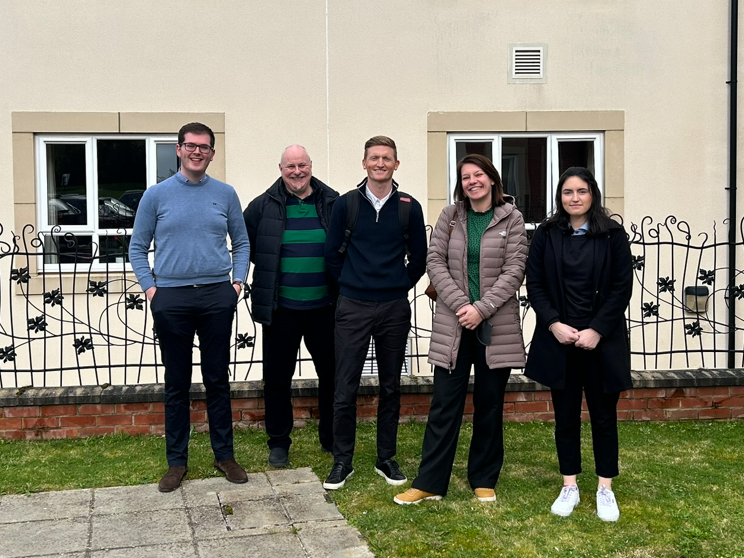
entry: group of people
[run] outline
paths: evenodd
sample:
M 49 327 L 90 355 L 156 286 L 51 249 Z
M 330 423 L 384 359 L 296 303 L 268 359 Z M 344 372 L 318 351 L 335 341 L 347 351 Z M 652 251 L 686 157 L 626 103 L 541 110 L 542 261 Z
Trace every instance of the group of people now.
M 504 459 L 502 414 L 510 369 L 524 367 L 526 375 L 550 388 L 555 412 L 555 438 L 563 486 L 550 511 L 568 517 L 580 501 L 576 479 L 581 470 L 580 431 L 583 393 L 589 410 L 598 483 L 597 512 L 601 520 L 616 521 L 620 515 L 611 484 L 618 471 L 617 403 L 621 391 L 631 388 L 629 352 L 624 313 L 632 292 L 631 258 L 626 233 L 603 209 L 599 188 L 590 171 L 581 167 L 569 167 L 559 179 L 553 215 L 537 228 L 529 246 L 524 221 L 512 197 L 505 194 L 499 174 L 489 158 L 471 153 L 458 162 L 454 204 L 442 210 L 428 248 L 421 204 L 400 189 L 393 176 L 399 165 L 395 141 L 378 135 L 365 142 L 362 166 L 368 176 L 356 187 L 342 196 L 312 175 L 312 162 L 305 148 L 293 144 L 282 153 L 277 181 L 242 211 L 235 189 L 205 174 L 214 154 L 214 133 L 204 124 L 190 123 L 179 130 L 177 152 L 182 164 L 177 174 L 146 191 L 138 208 L 130 248 L 130 262 L 151 308 L 165 370 L 165 423 L 168 470 L 158 485 L 163 493 L 177 489 L 187 472 L 193 339 L 198 335 L 215 467 L 234 483 L 247 482 L 247 474 L 234 459 L 228 366 L 233 317 L 251 261 L 254 265 L 250 292 L 253 319 L 262 325 L 263 377 L 270 467 L 288 467 L 293 423 L 291 384 L 303 338 L 318 375 L 319 442 L 322 450 L 333 455 L 333 465 L 323 485 L 328 490 L 341 489 L 353 474 L 357 393 L 372 339 L 379 382 L 376 472 L 393 486 L 408 482 L 395 458 L 400 410 L 400 380 L 411 323 L 409 292 L 427 271 L 437 295 L 429 358 L 434 368 L 434 389 L 418 473 L 410 488 L 393 499 L 397 504 L 415 504 L 447 495 L 472 369 L 473 379 L 473 430 L 466 473 L 477 500 L 492 502 Z M 516 294 L 526 275 L 528 296 L 538 321 L 526 361 Z M 151 242 L 155 248 L 153 267 L 147 260 Z

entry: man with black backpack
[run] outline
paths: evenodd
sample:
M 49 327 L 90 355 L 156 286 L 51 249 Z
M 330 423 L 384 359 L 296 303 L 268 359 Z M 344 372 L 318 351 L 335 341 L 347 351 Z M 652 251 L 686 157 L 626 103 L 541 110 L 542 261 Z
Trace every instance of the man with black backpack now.
M 357 394 L 370 340 L 374 339 L 380 390 L 377 419 L 377 461 L 374 469 L 391 485 L 401 485 L 407 480 L 393 459 L 397 450 L 397 434 L 400 411 L 400 381 L 411 317 L 408 292 L 425 273 L 426 235 L 422 207 L 409 195 L 399 191 L 393 175 L 399 164 L 395 142 L 386 136 L 375 136 L 366 142 L 362 165 L 368 176 L 355 189 L 339 197 L 334 207 L 325 245 L 326 268 L 339 280 L 340 295 L 337 302 L 335 336 L 336 358 L 336 374 L 334 408 L 334 465 L 324 484 L 325 489 L 340 489 L 354 472 L 352 464 L 355 443 Z

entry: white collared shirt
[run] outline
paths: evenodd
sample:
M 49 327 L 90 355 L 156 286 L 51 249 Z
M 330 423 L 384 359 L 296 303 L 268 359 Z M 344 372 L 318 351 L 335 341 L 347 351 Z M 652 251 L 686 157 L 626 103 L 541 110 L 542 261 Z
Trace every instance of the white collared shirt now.
M 578 236 L 587 234 L 589 229 L 589 224 L 587 220 L 579 229 L 573 229 L 573 226 L 572 228 L 573 232 L 572 233 L 573 236 Z
M 393 192 L 393 188 L 392 187 L 387 195 L 383 199 L 378 199 L 371 191 L 368 186 L 365 186 L 365 192 L 367 197 L 370 201 L 378 214 L 388 199 L 389 199 Z

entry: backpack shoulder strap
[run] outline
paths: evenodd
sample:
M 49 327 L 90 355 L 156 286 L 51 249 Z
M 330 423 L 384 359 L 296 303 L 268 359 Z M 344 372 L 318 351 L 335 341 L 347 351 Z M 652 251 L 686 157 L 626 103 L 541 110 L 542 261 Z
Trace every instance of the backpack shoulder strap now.
M 342 243 L 338 250 L 339 254 L 344 254 L 348 245 L 349 239 L 355 227 L 358 218 L 360 198 L 359 190 L 355 189 L 342 195 L 346 198 L 347 205 L 346 210 L 346 227 L 344 233 L 344 238 Z
M 405 243 L 406 255 L 410 257 L 409 242 L 409 226 L 412 203 L 412 197 L 405 193 L 400 191 L 398 192 L 399 200 L 398 207 L 399 221 L 402 235 Z

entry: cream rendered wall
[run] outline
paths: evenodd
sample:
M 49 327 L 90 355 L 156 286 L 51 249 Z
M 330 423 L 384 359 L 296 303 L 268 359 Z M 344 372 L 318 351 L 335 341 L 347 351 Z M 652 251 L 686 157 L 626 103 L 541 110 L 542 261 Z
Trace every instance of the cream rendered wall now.
M 692 213 L 690 202 L 704 193 L 706 204 L 695 208 L 702 222 L 720 218 L 725 208 L 727 113 L 727 4 L 688 0 L 599 2 L 586 0 L 513 2 L 390 0 L 370 4 L 337 0 L 254 2 L 224 0 L 216 4 L 177 1 L 5 0 L 0 4 L 0 35 L 4 54 L 0 61 L 0 141 L 10 153 L 10 113 L 16 111 L 225 112 L 227 176 L 246 202 L 276 178 L 278 154 L 287 143 L 305 143 L 314 159 L 316 175 L 345 191 L 363 177 L 360 165 L 362 142 L 373 133 L 392 135 L 400 145 L 400 182 L 414 194 L 426 199 L 426 118 L 428 111 L 617 110 L 625 111 L 625 179 L 628 216 Z M 507 44 L 538 41 L 549 46 L 546 85 L 506 84 Z M 0 172 L 11 177 L 10 158 L 0 158 Z M 3 224 L 8 222 L 7 209 L 0 209 Z
M 305 144 L 314 160 L 314 174 L 342 192 L 352 188 L 364 175 L 360 164 L 363 142 L 374 134 L 388 134 L 398 142 L 401 164 L 397 177 L 403 188 L 426 203 L 428 170 L 447 161 L 428 161 L 427 114 L 432 112 L 555 111 L 621 111 L 624 115 L 624 213 L 627 223 L 650 213 L 658 220 L 672 213 L 691 222 L 693 230 L 708 230 L 727 216 L 728 58 L 728 3 L 693 0 L 580 0 L 512 2 L 501 0 L 383 0 L 373 3 L 343 0 L 249 1 L 135 0 L 0 0 L 0 150 L 0 176 L 4 176 L 0 220 L 6 232 L 25 223 L 14 223 L 13 189 L 7 177 L 32 170 L 12 168 L 11 112 L 191 112 L 224 114 L 226 179 L 236 186 L 244 205 L 276 180 L 280 151 L 291 142 Z M 508 44 L 534 42 L 548 44 L 547 83 L 538 85 L 507 84 Z M 744 195 L 739 194 L 740 214 L 744 215 Z

